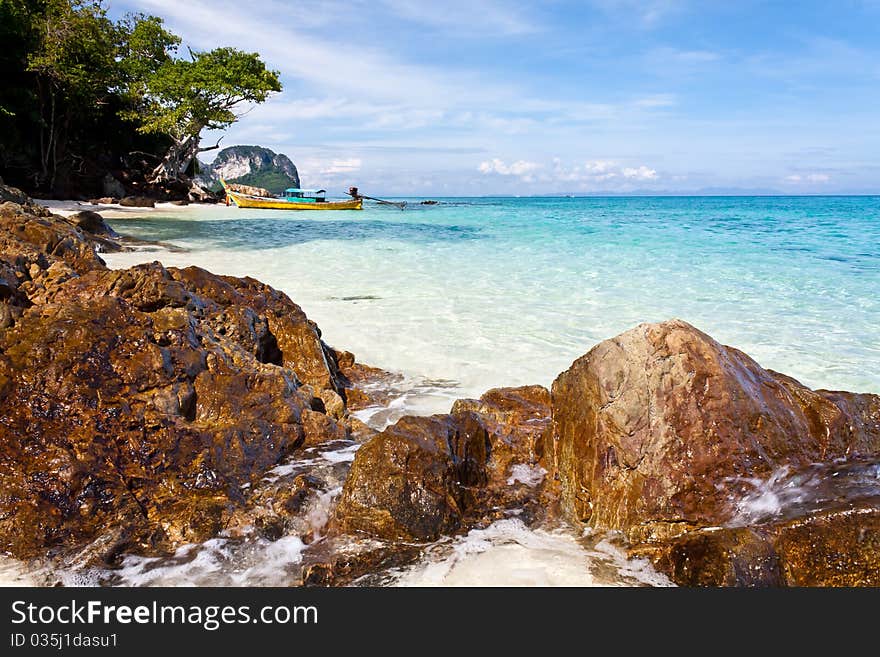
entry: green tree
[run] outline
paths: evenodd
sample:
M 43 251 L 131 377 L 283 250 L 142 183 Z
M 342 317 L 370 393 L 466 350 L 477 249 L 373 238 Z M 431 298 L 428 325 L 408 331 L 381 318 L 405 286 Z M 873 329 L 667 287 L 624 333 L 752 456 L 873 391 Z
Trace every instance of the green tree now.
M 35 74 L 40 117 L 39 141 L 40 163 L 38 185 L 50 190 L 54 189 L 60 161 L 67 157 L 67 143 L 72 123 L 98 115 L 116 78 L 118 29 L 108 18 L 100 0 L 48 0 L 42 4 L 42 11 L 34 14 L 34 22 L 38 35 L 38 45 L 28 58 L 28 70 Z
M 36 149 L 32 147 L 29 134 L 33 129 L 37 110 L 35 90 L 33 86 L 33 74 L 27 71 L 27 61 L 37 42 L 37 32 L 31 11 L 31 0 L 0 0 L 0 42 L 3 46 L 0 50 L 0 69 L 3 73 L 3 82 L 0 86 L 0 170 L 5 175 L 14 172 L 26 174 L 30 172 L 30 165 L 36 156 Z
M 21 91 L 23 84 L 21 73 L 26 69 L 28 57 L 32 49 L 35 38 L 35 31 L 32 18 L 25 0 L 0 0 L 0 43 L 4 44 L 0 52 L 0 70 L 3 70 L 6 84 L 0 85 L 0 116 L 13 116 L 19 104 L 13 92 Z M 7 76 L 16 76 L 11 81 Z
M 189 52 L 189 59 L 169 59 L 143 81 L 141 103 L 127 114 L 129 118 L 139 123 L 138 131 L 147 134 L 163 134 L 171 138 L 172 144 L 150 176 L 150 182 L 156 182 L 180 179 L 199 153 L 217 148 L 220 144 L 207 148 L 200 147 L 201 133 L 204 129 L 220 129 L 228 127 L 238 119 L 236 110 L 249 103 L 262 103 L 270 94 L 281 90 L 278 72 L 267 69 L 258 54 L 244 52 L 231 48 L 218 48 L 207 52 Z
M 128 155 L 148 155 L 160 164 L 146 177 L 154 182 L 181 178 L 201 150 L 199 137 L 204 129 L 225 128 L 237 120 L 239 109 L 262 101 L 281 88 L 277 72 L 268 70 L 257 54 L 225 48 L 178 57 L 179 37 L 166 30 L 161 18 L 135 13 L 116 23 L 107 17 L 104 0 L 0 0 L 0 65 L 5 81 L 0 87 L 0 172 L 31 190 L 56 194 L 97 190 L 106 171 L 124 167 Z
M 158 17 L 141 14 L 128 14 L 118 25 L 120 40 L 118 46 L 119 76 L 118 83 L 120 92 L 136 101 L 145 95 L 147 81 L 158 72 L 161 67 L 171 62 L 182 39 L 164 28 L 164 20 Z

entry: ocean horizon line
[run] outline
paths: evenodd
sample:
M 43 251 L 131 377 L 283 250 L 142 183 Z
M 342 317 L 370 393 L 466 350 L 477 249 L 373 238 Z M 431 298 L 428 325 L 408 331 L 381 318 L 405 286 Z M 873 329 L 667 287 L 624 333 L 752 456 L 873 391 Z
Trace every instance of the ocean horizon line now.
M 623 199 L 630 198 L 873 198 L 880 197 L 880 191 L 869 193 L 830 193 L 814 194 L 804 193 L 800 194 L 778 193 L 671 193 L 658 192 L 654 193 L 618 193 L 610 192 L 575 194 L 558 193 L 548 194 L 521 195 L 501 194 L 465 195 L 393 194 L 384 193 L 380 191 L 375 193 L 382 197 L 390 199 L 410 199 L 419 197 L 435 199 L 552 199 L 619 198 Z

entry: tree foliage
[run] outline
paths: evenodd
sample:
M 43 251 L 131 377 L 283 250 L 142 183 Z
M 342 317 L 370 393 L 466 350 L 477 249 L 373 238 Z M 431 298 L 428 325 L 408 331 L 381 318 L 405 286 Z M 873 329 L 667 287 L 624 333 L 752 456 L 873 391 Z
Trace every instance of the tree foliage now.
M 137 98 L 146 92 L 146 84 L 161 68 L 171 62 L 181 42 L 181 38 L 166 30 L 162 18 L 141 14 L 129 14 L 119 23 L 120 39 L 117 49 L 119 64 L 119 77 L 120 91 Z
M 224 48 L 178 56 L 181 39 L 166 29 L 161 18 L 135 13 L 115 22 L 107 16 L 104 0 L 0 0 L 0 63 L 10 84 L 0 85 L 0 172 L 17 180 L 33 180 L 25 187 L 50 193 L 69 186 L 74 177 L 97 176 L 109 166 L 119 165 L 127 148 L 163 147 L 154 154 L 161 163 L 152 173 L 155 180 L 179 178 L 199 149 L 201 130 L 224 128 L 237 120 L 237 110 L 247 104 L 263 102 L 270 93 L 281 90 L 277 72 L 268 70 L 257 54 Z
M 149 79 L 144 105 L 139 114 L 141 131 L 169 134 L 180 141 L 205 128 L 218 129 L 227 127 L 237 119 L 234 109 L 245 102 L 261 103 L 272 93 L 281 89 L 276 72 L 267 70 L 257 54 L 240 52 L 231 48 L 219 48 L 205 53 L 190 53 L 190 59 L 173 60 L 163 66 Z
M 39 43 L 27 59 L 27 71 L 35 73 L 40 111 L 40 181 L 53 189 L 59 166 L 59 151 L 64 154 L 70 137 L 72 118 L 76 114 L 78 121 L 97 115 L 115 77 L 116 59 L 117 27 L 107 18 L 100 2 L 89 0 L 48 0 L 43 13 L 34 20 Z
M 116 61 L 117 27 L 108 19 L 100 2 L 95 0 L 53 0 L 47 2 L 45 12 L 36 22 L 40 36 L 39 47 L 28 57 L 28 69 L 39 74 L 38 79 L 48 82 L 60 92 L 71 97 L 78 96 L 88 102 L 98 99 L 106 94 L 116 75 Z
M 168 134 L 175 142 L 161 165 L 154 172 L 155 179 L 177 178 L 203 149 L 199 147 L 201 130 L 226 128 L 237 120 L 236 108 L 248 103 L 262 103 L 271 93 L 282 90 L 277 71 L 269 71 L 256 53 L 245 53 L 232 48 L 223 47 L 206 52 L 189 52 L 189 59 L 170 59 L 146 78 L 141 104 L 128 115 L 139 122 L 139 130 L 144 133 Z

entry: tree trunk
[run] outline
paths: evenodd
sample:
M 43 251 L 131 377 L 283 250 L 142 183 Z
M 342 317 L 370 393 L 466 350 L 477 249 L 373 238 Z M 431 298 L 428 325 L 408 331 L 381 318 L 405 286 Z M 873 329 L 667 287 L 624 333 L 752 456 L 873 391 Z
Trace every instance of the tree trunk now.
M 158 183 L 179 180 L 199 151 L 200 136 L 196 135 L 188 137 L 181 141 L 176 140 L 161 161 L 148 177 L 148 183 Z
M 40 132 L 39 136 L 40 148 L 40 170 L 37 187 L 51 194 L 54 192 L 57 169 L 57 158 L 59 131 L 57 116 L 57 95 L 54 83 L 50 80 L 44 85 L 38 76 L 37 81 L 38 96 L 40 107 Z
M 43 82 L 38 75 L 37 80 L 38 95 L 40 110 L 40 132 L 39 136 L 40 146 L 40 172 L 38 179 L 37 187 L 42 189 L 49 177 L 49 154 L 51 150 L 51 134 L 50 130 L 51 122 L 46 120 L 47 108 L 46 92 Z
M 50 137 L 49 141 L 51 150 L 51 174 L 49 180 L 49 191 L 54 194 L 55 188 L 57 169 L 57 161 L 56 106 L 56 95 L 53 89 L 51 95 L 51 110 Z

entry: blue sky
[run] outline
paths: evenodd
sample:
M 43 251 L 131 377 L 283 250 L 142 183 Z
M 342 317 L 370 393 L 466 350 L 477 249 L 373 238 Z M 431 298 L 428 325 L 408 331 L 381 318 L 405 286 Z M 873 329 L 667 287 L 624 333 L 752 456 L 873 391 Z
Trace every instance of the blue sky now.
M 282 2 L 278 0 L 110 0 L 111 14 L 139 11 L 158 15 L 194 49 L 228 45 L 259 52 L 281 74 L 285 91 L 250 111 L 226 133 L 222 145 L 259 144 L 289 155 L 298 166 L 304 184 L 342 190 L 354 183 L 370 194 L 432 195 L 519 194 L 647 190 L 770 189 L 788 193 L 880 193 L 880 0 L 809 2 L 618 0 L 519 2 L 503 0 L 375 0 Z

